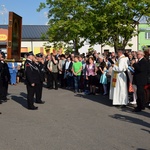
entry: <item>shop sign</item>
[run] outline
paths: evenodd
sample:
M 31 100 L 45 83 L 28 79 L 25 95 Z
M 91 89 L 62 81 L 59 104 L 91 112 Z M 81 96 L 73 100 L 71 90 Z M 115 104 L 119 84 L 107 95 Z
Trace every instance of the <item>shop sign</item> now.
M 7 39 L 7 35 L 4 34 L 0 34 L 0 41 L 6 41 Z

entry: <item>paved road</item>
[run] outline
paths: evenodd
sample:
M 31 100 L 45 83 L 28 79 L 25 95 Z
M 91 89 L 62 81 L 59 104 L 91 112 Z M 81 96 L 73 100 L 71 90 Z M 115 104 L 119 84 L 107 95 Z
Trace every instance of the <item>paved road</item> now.
M 108 98 L 100 95 L 92 96 L 84 96 L 83 94 L 75 95 L 73 92 L 61 89 L 57 91 L 44 89 L 43 92 L 43 99 L 47 102 L 43 105 L 38 104 L 39 108 L 37 111 L 34 111 L 26 109 L 26 87 L 21 83 L 16 86 L 10 86 L 9 91 L 11 100 L 6 103 L 0 104 L 0 111 L 3 113 L 0 116 L 0 150 L 150 150 L 150 110 L 146 109 L 144 112 L 138 113 L 132 113 L 132 107 L 121 109 L 116 108 L 111 106 L 111 101 L 108 100 Z

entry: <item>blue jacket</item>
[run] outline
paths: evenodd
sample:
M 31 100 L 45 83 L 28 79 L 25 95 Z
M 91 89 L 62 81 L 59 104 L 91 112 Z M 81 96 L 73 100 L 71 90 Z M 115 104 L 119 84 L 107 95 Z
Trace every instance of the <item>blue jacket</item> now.
M 17 67 L 18 66 L 16 62 L 14 62 L 14 66 L 15 68 L 13 70 L 13 66 L 12 62 L 9 62 L 8 64 L 9 72 L 12 73 L 13 73 L 14 70 L 16 73 L 18 72 Z

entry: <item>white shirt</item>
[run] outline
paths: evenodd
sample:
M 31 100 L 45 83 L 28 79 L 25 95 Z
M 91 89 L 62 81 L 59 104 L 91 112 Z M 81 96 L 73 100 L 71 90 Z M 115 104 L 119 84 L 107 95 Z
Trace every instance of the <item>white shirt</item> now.
M 70 60 L 69 62 L 67 61 L 65 66 L 65 70 L 67 70 L 68 69 L 71 62 Z

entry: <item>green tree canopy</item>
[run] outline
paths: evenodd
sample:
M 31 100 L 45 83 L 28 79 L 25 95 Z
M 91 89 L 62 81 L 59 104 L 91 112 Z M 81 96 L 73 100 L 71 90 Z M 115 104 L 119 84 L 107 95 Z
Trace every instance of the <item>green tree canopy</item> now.
M 49 28 L 48 34 L 50 42 L 58 42 L 63 41 L 67 43 L 72 42 L 76 51 L 83 45 L 84 40 L 88 39 L 92 45 L 97 43 L 102 44 L 108 44 L 113 45 L 115 50 L 121 49 L 125 49 L 126 45 L 127 45 L 129 40 L 134 36 L 138 34 L 136 28 L 142 18 L 145 17 L 149 22 L 150 10 L 150 0 L 93 0 L 46 0 L 46 3 L 41 3 L 38 10 L 39 11 L 44 8 L 48 8 Z
M 89 13 L 92 14 L 92 18 L 90 20 L 93 22 L 94 31 L 91 31 L 92 35 L 89 35 L 89 39 L 94 43 L 100 43 L 100 44 L 104 43 L 113 45 L 115 50 L 121 49 L 125 49 L 126 46 L 129 40 L 134 36 L 138 34 L 138 30 L 136 30 L 140 21 L 143 17 L 146 17 L 146 19 L 149 19 L 150 13 L 150 1 L 148 0 L 97 0 L 89 0 L 90 9 Z M 91 20 L 94 18 L 94 21 Z
M 86 26 L 85 21 L 83 15 L 84 17 L 85 12 L 86 4 L 84 0 L 76 1 L 78 0 L 47 0 L 46 3 L 41 3 L 38 10 L 39 11 L 44 8 L 48 8 L 49 28 L 48 34 L 49 36 L 49 40 L 52 42 L 56 42 L 63 41 L 67 43 L 73 42 L 72 43 L 76 51 L 77 51 L 79 50 L 77 49 L 83 45 L 83 41 L 81 41 L 82 36 L 83 38 L 82 34 L 85 30 Z

